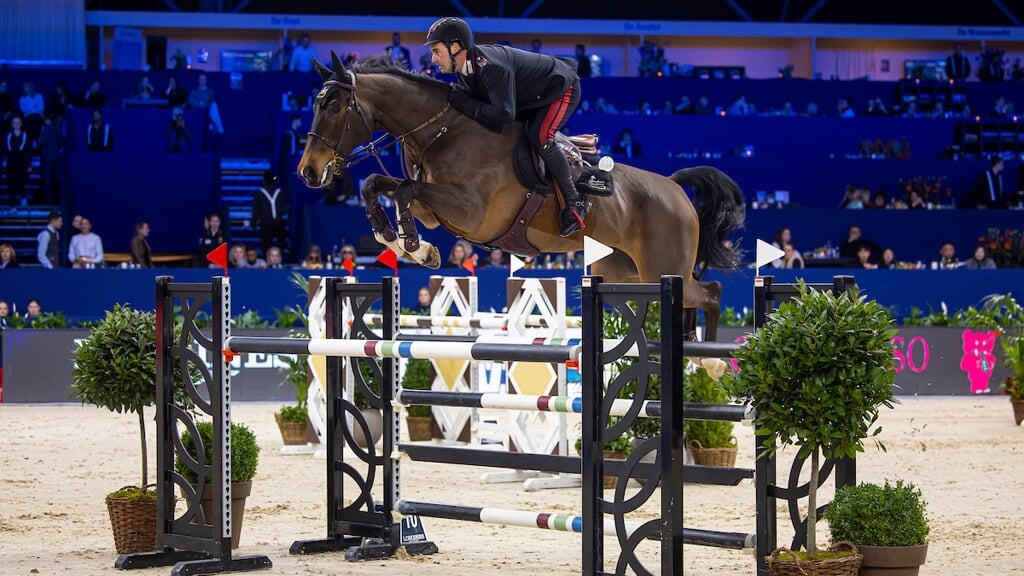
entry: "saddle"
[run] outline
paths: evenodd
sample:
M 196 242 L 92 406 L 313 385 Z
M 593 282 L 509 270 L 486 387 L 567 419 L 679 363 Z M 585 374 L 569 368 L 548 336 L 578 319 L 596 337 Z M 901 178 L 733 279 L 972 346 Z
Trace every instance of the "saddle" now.
M 605 171 L 598 168 L 600 153 L 597 147 L 598 136 L 594 134 L 567 136 L 559 132 L 555 135 L 554 139 L 569 161 L 571 173 L 578 191 L 582 194 L 591 194 L 599 196 L 611 196 L 613 188 L 612 171 Z M 516 175 L 525 188 L 545 196 L 553 193 L 554 187 L 542 161 L 532 150 L 525 135 L 517 143 L 515 150 L 514 164 Z

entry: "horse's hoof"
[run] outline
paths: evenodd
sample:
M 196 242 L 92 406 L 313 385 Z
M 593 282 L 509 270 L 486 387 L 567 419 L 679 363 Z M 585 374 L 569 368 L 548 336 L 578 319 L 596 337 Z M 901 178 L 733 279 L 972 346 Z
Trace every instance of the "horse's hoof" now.
M 435 246 L 431 245 L 428 256 L 423 263 L 423 266 L 427 267 L 431 269 L 439 269 L 441 265 L 441 261 L 439 252 Z

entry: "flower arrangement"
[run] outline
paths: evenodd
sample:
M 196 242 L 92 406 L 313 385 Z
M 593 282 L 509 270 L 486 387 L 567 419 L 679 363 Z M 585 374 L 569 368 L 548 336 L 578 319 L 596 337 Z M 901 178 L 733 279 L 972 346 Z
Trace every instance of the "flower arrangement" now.
M 1013 229 L 1001 230 L 997 228 L 989 228 L 986 236 L 979 237 L 979 243 L 987 247 L 990 255 L 999 268 L 1018 268 L 1024 264 L 1024 236 L 1019 230 Z
M 909 204 L 909 198 L 912 192 L 916 192 L 925 202 L 934 205 L 952 204 L 952 188 L 946 185 L 946 176 L 928 177 L 918 176 L 913 178 L 899 179 L 899 186 L 905 194 L 905 199 Z

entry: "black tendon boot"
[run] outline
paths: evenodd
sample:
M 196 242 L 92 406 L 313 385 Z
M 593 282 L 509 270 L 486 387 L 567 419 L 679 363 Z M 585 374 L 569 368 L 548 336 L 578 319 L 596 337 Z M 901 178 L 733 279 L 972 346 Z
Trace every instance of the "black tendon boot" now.
M 592 205 L 589 199 L 582 197 L 577 190 L 571 176 L 569 163 L 562 150 L 552 141 L 548 141 L 542 146 L 540 154 L 548 171 L 561 192 L 566 205 L 560 216 L 560 233 L 562 237 L 567 237 L 584 227 L 584 220 Z

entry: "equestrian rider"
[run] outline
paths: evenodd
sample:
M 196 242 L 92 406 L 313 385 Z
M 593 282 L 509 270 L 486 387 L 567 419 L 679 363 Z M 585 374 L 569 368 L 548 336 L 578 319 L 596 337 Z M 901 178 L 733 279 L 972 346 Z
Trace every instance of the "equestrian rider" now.
M 430 47 L 433 62 L 445 73 L 457 72 L 460 86 L 451 88 L 448 99 L 452 107 L 487 127 L 497 131 L 510 122 L 523 121 L 530 146 L 543 160 L 564 198 L 565 206 L 560 216 L 561 236 L 566 237 L 583 228 L 583 221 L 591 206 L 590 201 L 581 197 L 574 184 L 568 160 L 553 138 L 573 113 L 580 98 L 580 83 L 574 62 L 506 46 L 474 44 L 470 26 L 461 18 L 445 17 L 434 22 L 429 29 L 425 45 Z

